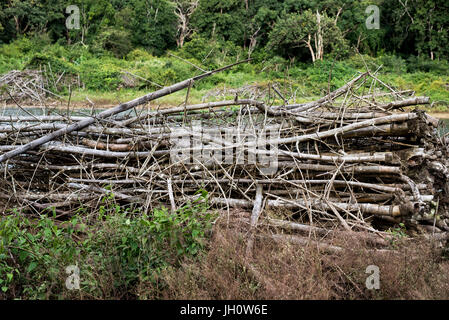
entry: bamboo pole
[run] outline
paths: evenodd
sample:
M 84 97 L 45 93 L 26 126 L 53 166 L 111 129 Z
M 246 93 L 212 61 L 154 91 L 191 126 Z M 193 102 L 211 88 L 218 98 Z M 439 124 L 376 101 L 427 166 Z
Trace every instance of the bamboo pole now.
M 394 217 L 401 216 L 401 209 L 399 205 L 382 205 L 366 203 L 355 204 L 349 203 L 332 203 L 332 207 L 340 211 L 349 211 L 360 210 L 362 213 L 367 214 L 383 216 L 389 216 Z M 267 206 L 275 208 L 286 208 L 291 209 L 300 208 L 304 208 L 308 205 L 310 205 L 318 210 L 328 211 L 331 210 L 331 205 L 319 199 L 310 199 L 307 204 L 304 200 L 297 199 L 293 201 L 281 199 L 269 199 L 267 202 Z M 224 205 L 228 205 L 232 207 L 239 207 L 248 208 L 252 206 L 251 201 L 242 199 L 220 198 L 210 198 L 211 204 Z

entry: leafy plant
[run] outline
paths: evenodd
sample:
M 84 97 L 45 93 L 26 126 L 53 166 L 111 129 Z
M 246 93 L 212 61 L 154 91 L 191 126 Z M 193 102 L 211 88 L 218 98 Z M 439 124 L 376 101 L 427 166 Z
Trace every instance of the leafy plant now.
M 84 295 L 99 298 L 122 297 L 123 295 L 132 296 L 139 285 L 143 283 L 158 283 L 158 274 L 167 267 L 177 268 L 184 258 L 194 258 L 204 249 L 206 240 L 214 215 L 208 211 L 206 191 L 201 191 L 197 200 L 182 207 L 173 214 L 165 208 L 157 209 L 150 213 L 135 209 L 120 206 L 115 200 L 114 194 L 110 192 L 102 198 L 101 204 L 95 214 L 95 219 L 87 218 L 85 214 L 76 214 L 63 224 L 54 220 L 54 210 L 35 218 L 25 216 L 16 209 L 0 219 L 0 298 L 44 299 L 49 298 L 75 298 Z M 80 291 L 69 291 L 65 286 L 66 277 L 65 268 L 70 265 L 77 265 L 80 270 Z
M 406 228 L 404 223 L 399 223 L 398 227 L 390 228 L 386 231 L 395 237 L 400 238 L 402 238 L 407 237 Z

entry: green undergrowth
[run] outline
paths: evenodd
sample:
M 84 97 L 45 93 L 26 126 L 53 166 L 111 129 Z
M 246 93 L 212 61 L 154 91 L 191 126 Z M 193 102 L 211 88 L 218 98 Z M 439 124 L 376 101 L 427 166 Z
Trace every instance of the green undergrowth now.
M 50 210 L 38 216 L 30 216 L 15 209 L 0 218 L 0 299 L 134 299 L 139 298 L 142 288 L 152 288 L 148 293 L 157 299 L 158 292 L 164 288 L 164 283 L 159 280 L 160 273 L 168 269 L 176 269 L 184 259 L 197 259 L 205 248 L 215 215 L 208 210 L 206 192 L 201 191 L 199 199 L 178 209 L 176 214 L 171 214 L 165 207 L 148 213 L 135 209 L 125 208 L 117 204 L 112 193 L 104 197 L 98 209 L 94 213 L 82 208 L 68 220 L 64 222 L 58 222 Z M 79 291 L 74 278 L 76 267 L 79 271 Z
M 245 58 L 240 51 L 233 48 L 221 48 L 220 54 L 206 55 L 210 50 L 207 44 L 193 42 L 180 49 L 161 56 L 155 56 L 142 49 L 135 49 L 122 58 L 118 58 L 106 51 L 93 51 L 89 47 L 80 45 L 64 46 L 48 43 L 41 39 L 21 38 L 11 43 L 0 46 L 0 75 L 12 70 L 38 69 L 43 71 L 53 85 L 62 73 L 63 77 L 53 89 L 67 102 L 71 90 L 71 101 L 75 103 L 87 102 L 86 97 L 97 104 L 113 104 L 138 97 L 144 94 L 202 73 L 200 69 L 209 70 L 229 64 Z M 354 55 L 344 60 L 334 60 L 329 57 L 322 61 L 311 63 L 289 61 L 271 54 L 256 52 L 252 61 L 235 67 L 231 70 L 216 74 L 195 83 L 189 92 L 189 103 L 200 103 L 205 97 L 209 100 L 228 98 L 234 98 L 234 94 L 214 95 L 211 91 L 240 88 L 246 85 L 252 85 L 260 89 L 266 89 L 273 84 L 287 97 L 294 97 L 297 102 L 307 101 L 337 88 L 367 68 L 372 71 L 378 70 L 378 77 L 398 90 L 415 90 L 416 94 L 429 96 L 434 103 L 431 108 L 438 111 L 446 111 L 449 101 L 449 65 L 447 61 L 432 61 L 411 56 L 407 59 L 392 55 L 380 54 L 376 57 L 365 55 Z M 157 103 L 169 105 L 177 105 L 185 101 L 187 89 L 161 99 Z M 126 72 L 132 73 L 140 78 L 135 78 Z

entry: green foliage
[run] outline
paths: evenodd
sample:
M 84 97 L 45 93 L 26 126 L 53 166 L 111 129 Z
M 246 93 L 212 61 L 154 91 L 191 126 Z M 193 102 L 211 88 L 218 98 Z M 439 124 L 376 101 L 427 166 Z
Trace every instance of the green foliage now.
M 245 39 L 246 21 L 248 21 L 245 10 L 244 2 L 239 0 L 200 0 L 199 8 L 197 9 L 192 18 L 193 28 L 198 30 L 205 38 L 210 39 L 229 41 L 233 42 L 235 44 L 242 45 Z
M 116 58 L 121 58 L 127 55 L 132 49 L 132 43 L 130 39 L 130 32 L 122 30 L 118 30 L 111 28 L 106 28 L 99 33 L 92 47 L 93 52 L 100 52 L 104 50 L 111 52 Z
M 9 57 L 16 56 L 29 53 L 31 51 L 35 49 L 38 44 L 33 41 L 34 40 L 29 38 L 23 37 L 21 37 L 12 43 L 8 45 L 4 45 L 0 47 L 0 54 L 3 56 Z
M 449 63 L 445 60 L 431 60 L 414 56 L 410 56 L 407 60 L 407 71 L 411 73 L 416 72 L 423 72 L 436 74 L 441 75 L 449 75 Z
M 449 40 L 448 35 L 449 17 L 446 13 L 449 9 L 449 5 L 447 1 L 441 0 L 413 0 L 409 1 L 405 4 L 398 1 L 385 0 L 382 4 L 383 11 L 383 19 L 390 22 L 386 26 L 387 31 L 384 38 L 384 46 L 386 50 L 396 51 L 406 55 L 414 54 L 430 58 L 448 58 L 448 47 Z
M 115 11 L 111 2 L 107 0 L 73 0 L 69 5 L 76 5 L 80 10 L 80 29 L 74 29 L 68 30 L 64 28 L 66 32 L 65 37 L 68 44 L 82 43 L 84 45 L 95 45 L 97 37 L 104 29 L 114 24 L 114 17 Z M 65 28 L 65 22 L 64 20 L 60 22 Z M 68 4 L 65 2 L 63 12 L 65 12 L 65 8 Z
M 64 77 L 52 91 L 64 96 L 68 95 L 68 83 L 78 83 L 78 75 L 83 89 L 74 91 L 72 98 L 84 100 L 86 95 L 93 99 L 98 96 L 101 101 L 116 102 L 119 97 L 123 101 L 130 100 L 158 88 L 154 83 L 165 86 L 191 77 L 202 72 L 191 65 L 171 55 L 155 56 L 141 47 L 128 53 L 125 60 L 115 57 L 106 50 L 100 49 L 94 54 L 92 47 L 87 47 L 80 44 L 68 46 L 52 44 L 44 37 L 22 38 L 0 47 L 0 74 L 14 69 L 21 70 L 28 68 L 44 70 L 50 84 L 64 72 Z M 190 93 L 191 102 L 199 103 L 203 95 L 215 87 L 237 88 L 248 84 L 267 86 L 270 82 L 285 78 L 292 90 L 297 90 L 297 99 L 310 99 L 315 96 L 321 95 L 340 86 L 358 73 L 367 69 L 374 71 L 381 67 L 379 74 L 383 80 L 402 90 L 414 90 L 419 95 L 427 95 L 436 103 L 432 106 L 440 111 L 446 110 L 449 99 L 449 91 L 448 82 L 449 66 L 446 60 L 432 61 L 425 58 L 410 57 L 407 61 L 401 57 L 385 53 L 375 57 L 368 55 L 354 55 L 344 60 L 328 55 L 313 65 L 275 55 L 264 50 L 256 49 L 253 53 L 251 63 L 239 65 L 231 70 L 214 75 L 196 83 Z M 196 34 L 184 46 L 172 53 L 206 70 L 211 70 L 247 57 L 243 49 L 233 43 L 216 40 L 211 41 Z M 148 80 L 137 79 L 130 83 L 126 78 L 125 70 Z M 179 103 L 185 93 L 180 91 L 179 95 L 173 95 L 169 103 Z
M 26 217 L 15 210 L 0 219 L 0 298 L 13 297 L 27 299 L 62 298 L 75 297 L 80 294 L 98 298 L 116 297 L 124 293 L 133 293 L 137 286 L 143 283 L 157 283 L 159 273 L 169 266 L 176 268 L 184 258 L 195 258 L 203 249 L 214 215 L 207 211 L 207 192 L 201 191 L 197 200 L 181 208 L 174 215 L 164 208 L 155 210 L 151 214 L 127 208 L 123 208 L 115 203 L 113 192 L 104 197 L 94 219 L 88 220 L 85 215 L 76 214 L 63 225 L 57 222 L 49 215 L 44 214 L 37 218 Z M 77 265 L 80 270 L 80 292 L 65 289 L 65 268 L 70 265 Z
M 148 56 L 137 53 L 138 57 L 138 61 L 134 65 L 134 73 L 153 82 L 163 85 L 170 85 L 176 82 L 192 77 L 197 71 L 190 65 L 178 59 L 165 57 L 155 58 L 148 58 Z
M 213 41 L 229 42 L 246 52 L 265 49 L 269 39 L 276 50 L 275 54 L 303 61 L 308 59 L 307 49 L 297 47 L 304 39 L 304 35 L 313 34 L 317 24 L 313 16 L 318 10 L 323 18 L 324 43 L 326 52 L 341 59 L 347 55 L 349 47 L 356 48 L 359 52 L 372 55 L 382 52 L 403 56 L 416 55 L 433 59 L 449 59 L 449 17 L 446 13 L 449 9 L 449 4 L 444 0 L 410 0 L 406 2 L 391 0 L 354 1 L 350 0 L 286 0 L 254 0 L 250 1 L 230 0 L 200 0 L 197 9 L 183 21 L 175 15 L 176 1 L 168 0 L 73 0 L 70 4 L 80 7 L 80 30 L 67 30 L 65 25 L 67 1 L 58 0 L 10 0 L 0 2 L 0 44 L 8 43 L 26 36 L 46 36 L 51 42 L 66 45 L 82 44 L 96 51 L 100 49 L 111 52 L 120 58 L 136 47 L 142 47 L 156 55 L 160 55 L 176 46 L 177 28 L 185 20 L 188 29 L 196 31 L 198 37 Z M 370 5 L 376 5 L 380 8 L 381 26 L 378 30 L 367 29 L 365 23 L 368 14 L 364 10 Z M 193 39 L 188 32 L 187 43 Z M 183 0 L 185 4 L 191 0 Z
M 95 90 L 109 90 L 117 88 L 121 81 L 121 68 L 115 60 L 109 59 L 105 57 L 101 59 L 96 58 L 87 60 L 80 63 L 79 68 L 81 76 L 81 80 L 85 83 L 87 88 Z M 96 72 L 92 72 L 93 69 Z
M 405 224 L 401 222 L 397 226 L 388 228 L 386 232 L 391 235 L 391 236 L 389 240 L 392 247 L 397 247 L 400 241 L 408 236 L 407 234 L 407 230 Z
M 142 49 L 138 48 L 136 49 L 135 49 L 128 54 L 126 58 L 130 61 L 137 61 L 142 62 L 147 61 L 155 59 L 154 58 L 150 53 Z
M 449 80 L 447 76 L 442 76 L 431 73 L 418 72 L 414 73 L 408 73 L 401 76 L 390 74 L 385 75 L 383 79 L 397 88 L 401 90 L 414 90 L 417 95 L 431 96 L 432 102 L 437 103 L 434 107 L 440 108 L 439 104 L 442 103 L 444 107 L 438 111 L 445 111 L 449 101 L 449 88 L 447 84 Z
M 406 61 L 400 57 L 392 55 L 381 55 L 376 58 L 368 55 L 355 55 L 349 58 L 347 62 L 352 66 L 358 70 L 363 72 L 367 68 L 372 71 L 376 71 L 380 67 L 381 73 L 389 73 L 402 74 L 407 72 L 408 66 Z
M 338 62 L 327 60 L 322 61 L 317 61 L 313 67 L 303 64 L 289 69 L 290 76 L 295 79 L 303 79 L 303 83 L 307 84 L 303 89 L 310 96 L 327 94 L 328 90 L 334 90 L 342 85 L 357 74 L 357 70 L 355 69 L 347 63 L 343 62 Z
M 390 228 L 386 231 L 388 232 L 401 237 L 405 237 L 407 236 L 406 232 L 406 228 L 404 223 L 399 223 L 398 227 Z
M 191 41 L 187 42 L 179 51 L 183 58 L 192 59 L 192 62 L 198 65 L 203 66 L 209 69 L 214 69 L 234 62 L 237 60 L 245 58 L 243 50 L 230 41 L 216 40 L 207 39 L 195 33 L 192 37 Z
M 131 0 L 133 10 L 130 23 L 131 25 L 130 30 L 134 44 L 145 48 L 156 55 L 161 55 L 167 49 L 174 48 L 176 44 L 175 36 L 176 34 L 176 18 L 173 6 L 171 2 L 164 0 L 153 0 L 149 1 L 143 0 Z
M 46 68 L 47 69 L 51 68 L 52 72 L 59 73 L 65 72 L 69 73 L 76 74 L 76 69 L 68 62 L 67 62 L 65 58 L 59 58 L 55 56 L 43 53 L 35 53 L 29 57 L 29 60 L 25 63 L 24 68 L 27 69 L 42 69 Z
M 80 252 L 76 244 L 71 238 L 75 230 L 70 226 L 65 229 L 59 228 L 52 219 L 44 215 L 37 219 L 31 219 L 20 214 L 17 210 L 13 210 L 11 214 L 0 219 L 0 283 L 4 298 L 11 294 L 16 294 L 20 292 L 16 297 L 38 298 L 42 299 L 47 297 L 47 293 L 51 293 L 52 288 L 61 290 L 63 284 L 56 281 L 62 274 L 66 265 L 70 265 Z
M 347 44 L 340 29 L 335 25 L 334 20 L 328 17 L 326 13 L 320 14 L 320 29 L 319 29 L 317 13 L 313 13 L 310 9 L 299 14 L 293 13 L 282 16 L 279 18 L 269 35 L 268 47 L 280 55 L 286 58 L 291 58 L 298 55 L 300 56 L 312 55 L 312 60 L 319 59 L 320 53 L 318 47 L 319 38 L 321 35 L 322 39 L 324 54 L 333 51 L 344 57 L 347 53 Z

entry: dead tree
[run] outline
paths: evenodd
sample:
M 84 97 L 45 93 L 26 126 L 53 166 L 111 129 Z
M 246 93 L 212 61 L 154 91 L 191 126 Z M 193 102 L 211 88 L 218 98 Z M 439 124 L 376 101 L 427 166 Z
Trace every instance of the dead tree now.
M 190 18 L 197 8 L 198 6 L 199 0 L 175 0 L 175 10 L 174 12 L 178 19 L 177 34 L 177 46 L 181 48 L 184 44 L 186 38 L 192 33 L 192 29 L 190 27 Z

